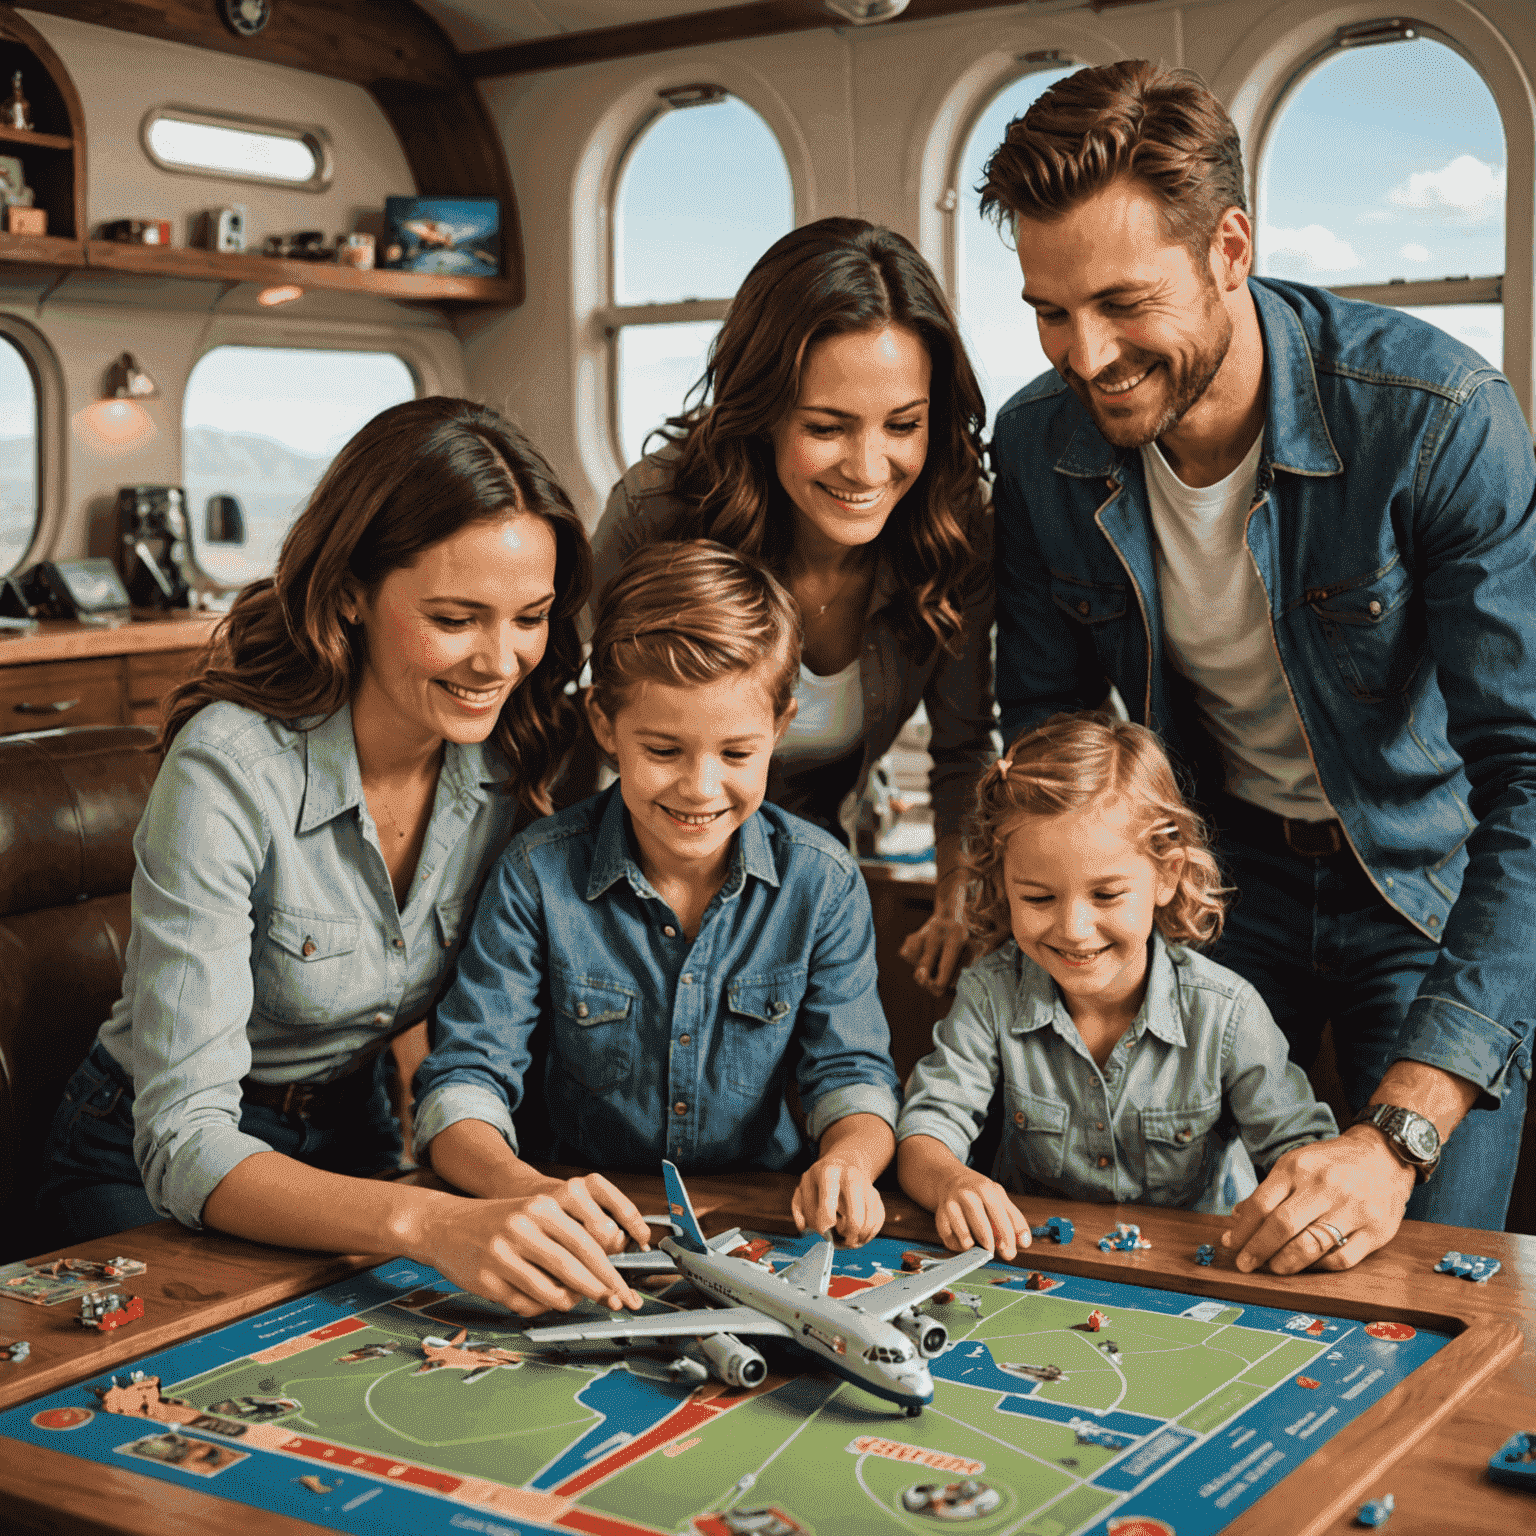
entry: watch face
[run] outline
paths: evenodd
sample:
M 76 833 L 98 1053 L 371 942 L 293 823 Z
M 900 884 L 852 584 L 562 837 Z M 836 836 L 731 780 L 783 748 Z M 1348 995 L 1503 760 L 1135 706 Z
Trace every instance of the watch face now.
M 220 0 L 220 8 L 223 18 L 232 31 L 242 37 L 253 37 L 266 26 L 270 18 L 273 0 Z
M 1432 1123 L 1421 1117 L 1414 1116 L 1408 1120 L 1401 1133 L 1403 1142 L 1410 1153 L 1416 1158 L 1427 1161 L 1435 1157 L 1439 1149 L 1439 1138 Z

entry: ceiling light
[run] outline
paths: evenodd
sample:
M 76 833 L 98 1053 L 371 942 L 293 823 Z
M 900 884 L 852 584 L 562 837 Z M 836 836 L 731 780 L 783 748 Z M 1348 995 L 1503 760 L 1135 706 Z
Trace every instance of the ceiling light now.
M 300 286 L 292 284 L 268 286 L 257 294 L 257 302 L 263 306 L 272 307 L 292 302 L 302 297 L 305 290 Z

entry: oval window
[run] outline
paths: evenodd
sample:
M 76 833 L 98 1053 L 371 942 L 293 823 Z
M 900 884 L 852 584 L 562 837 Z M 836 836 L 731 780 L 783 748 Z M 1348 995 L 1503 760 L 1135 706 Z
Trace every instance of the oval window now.
M 39 410 L 37 387 L 25 356 L 11 339 L 0 334 L 0 575 L 17 568 L 36 536 L 40 512 L 38 464 Z
M 161 108 L 149 114 L 142 136 L 148 156 L 163 169 L 186 173 L 209 174 L 274 183 L 318 191 L 329 183 L 331 170 L 327 139 L 321 130 Z

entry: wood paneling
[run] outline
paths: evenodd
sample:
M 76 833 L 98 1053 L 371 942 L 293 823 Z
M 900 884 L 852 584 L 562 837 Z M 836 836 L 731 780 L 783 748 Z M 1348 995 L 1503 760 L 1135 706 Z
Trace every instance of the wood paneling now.
M 24 167 L 38 206 L 48 209 L 50 224 L 48 238 L 83 239 L 86 219 L 87 138 L 83 104 L 61 59 L 42 35 L 10 7 L 0 5 L 0 79 L 8 80 L 14 69 L 23 70 L 23 85 L 32 106 L 32 119 L 39 131 L 35 136 L 15 129 L 6 133 L 5 153 L 22 154 Z M 29 143 L 36 146 L 32 153 L 11 146 Z

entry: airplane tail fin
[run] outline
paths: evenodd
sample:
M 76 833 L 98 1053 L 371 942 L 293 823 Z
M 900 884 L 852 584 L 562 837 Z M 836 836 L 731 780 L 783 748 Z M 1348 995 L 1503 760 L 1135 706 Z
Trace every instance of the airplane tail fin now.
M 662 1164 L 671 1220 L 680 1233 L 679 1240 L 684 1247 L 700 1253 L 708 1252 L 708 1245 L 699 1226 L 678 1170 L 672 1162 L 664 1160 Z

